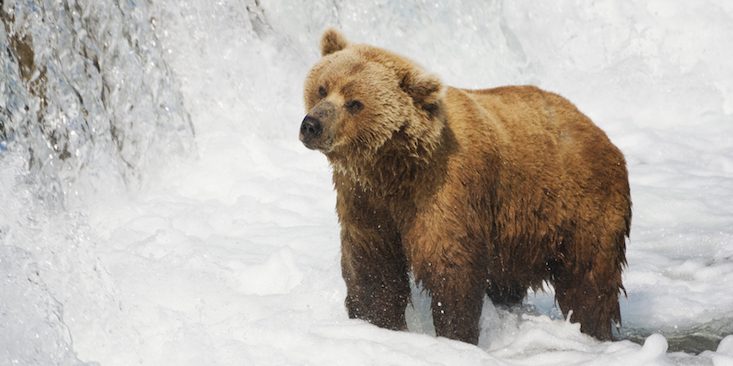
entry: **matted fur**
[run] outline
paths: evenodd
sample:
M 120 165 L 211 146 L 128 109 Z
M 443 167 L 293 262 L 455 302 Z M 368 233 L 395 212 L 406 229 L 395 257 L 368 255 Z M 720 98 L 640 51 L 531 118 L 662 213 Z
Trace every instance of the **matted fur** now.
M 485 293 L 496 303 L 509 305 L 521 302 L 528 288 L 539 288 L 546 281 L 554 286 L 558 303 L 565 314 L 573 310 L 572 320 L 581 323 L 581 330 L 600 339 L 610 339 L 612 322 L 620 323 L 618 295 L 623 288 L 620 275 L 625 264 L 625 237 L 629 235 L 631 205 L 625 159 L 603 132 L 563 97 L 528 85 L 479 90 L 449 88 L 408 59 L 369 45 L 350 44 L 336 30 L 328 30 L 321 41 L 323 58 L 310 70 L 305 83 L 305 103 L 309 116 L 323 125 L 323 134 L 306 142 L 308 147 L 324 152 L 333 168 L 333 181 L 337 194 L 337 212 L 341 224 L 342 270 L 347 287 L 346 304 L 350 318 L 360 318 L 389 329 L 406 329 L 404 312 L 410 296 L 408 272 L 431 293 L 436 334 L 476 344 L 481 306 Z

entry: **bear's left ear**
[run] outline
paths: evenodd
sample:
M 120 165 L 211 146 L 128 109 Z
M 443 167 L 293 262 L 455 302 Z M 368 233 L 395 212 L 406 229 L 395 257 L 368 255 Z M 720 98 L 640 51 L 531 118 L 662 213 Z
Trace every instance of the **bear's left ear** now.
M 321 55 L 325 56 L 338 51 L 342 50 L 348 46 L 348 42 L 344 36 L 340 32 L 333 28 L 330 28 L 323 32 L 320 45 L 321 49 Z
M 443 86 L 440 80 L 437 76 L 417 70 L 410 70 L 401 78 L 400 86 L 413 100 L 416 104 L 431 114 L 434 114 L 439 109 L 439 102 L 443 95 Z

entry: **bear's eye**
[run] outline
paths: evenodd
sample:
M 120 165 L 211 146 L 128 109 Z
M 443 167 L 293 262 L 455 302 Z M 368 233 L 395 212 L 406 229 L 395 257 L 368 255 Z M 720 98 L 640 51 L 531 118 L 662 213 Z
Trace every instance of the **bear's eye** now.
M 345 106 L 350 113 L 354 114 L 358 112 L 363 108 L 363 104 L 360 101 L 356 100 L 351 100 L 347 102 L 346 101 Z
M 318 93 L 319 97 L 323 98 L 327 96 L 328 93 L 327 92 L 326 88 L 323 86 L 319 86 L 318 91 Z

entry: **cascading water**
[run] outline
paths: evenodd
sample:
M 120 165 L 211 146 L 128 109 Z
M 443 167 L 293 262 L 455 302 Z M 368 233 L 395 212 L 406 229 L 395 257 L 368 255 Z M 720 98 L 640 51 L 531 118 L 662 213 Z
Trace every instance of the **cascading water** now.
M 91 250 L 95 241 L 88 236 L 84 216 L 68 208 L 100 191 L 111 192 L 140 181 L 140 172 L 163 163 L 162 157 L 179 155 L 194 150 L 194 131 L 174 77 L 165 62 L 154 31 L 155 23 L 148 1 L 100 0 L 4 0 L 0 12 L 0 177 L 0 272 L 4 276 L 0 284 L 0 363 L 31 365 L 81 364 L 74 353 L 72 336 L 65 321 L 96 323 L 101 336 L 115 324 L 96 317 L 105 312 L 96 310 L 115 306 L 113 290 L 105 282 L 105 271 Z M 79 304 L 79 310 L 66 310 L 63 304 Z
M 191 150 L 193 129 L 174 80 L 161 54 L 161 49 L 154 34 L 155 20 L 151 15 L 146 2 L 114 1 L 46 1 L 7 1 L 3 4 L 1 38 L 4 51 L 0 60 L 3 73 L 3 88 L 0 103 L 3 118 L 0 129 L 4 155 L 19 154 L 27 163 L 29 180 L 36 184 L 40 195 L 51 203 L 63 203 L 74 190 L 78 181 L 103 172 L 129 181 L 142 166 L 153 164 L 152 157 Z

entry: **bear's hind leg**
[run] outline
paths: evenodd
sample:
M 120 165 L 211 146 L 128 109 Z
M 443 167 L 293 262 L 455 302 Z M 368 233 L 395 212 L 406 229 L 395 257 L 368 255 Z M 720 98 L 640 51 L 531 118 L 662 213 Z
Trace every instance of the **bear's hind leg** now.
M 611 327 L 613 322 L 620 320 L 620 313 L 618 301 L 618 292 L 609 288 L 601 288 L 586 277 L 577 283 L 569 284 L 564 281 L 557 281 L 555 285 L 556 297 L 563 314 L 567 316 L 572 310 L 571 321 L 580 323 L 582 332 L 595 337 L 600 340 L 612 340 Z M 569 280 L 570 283 L 578 280 Z
M 576 241 L 574 244 L 591 251 L 582 254 L 582 250 L 576 250 L 573 255 L 566 254 L 566 260 L 565 265 L 559 267 L 553 275 L 553 283 L 556 293 L 556 299 L 564 315 L 572 311 L 571 321 L 580 323 L 582 332 L 593 336 L 601 340 L 612 340 L 612 323 L 620 324 L 621 319 L 618 298 L 618 294 L 623 288 L 621 274 L 622 268 L 625 262 L 624 249 L 624 234 L 613 235 L 613 239 L 599 245 L 595 245 L 589 241 L 585 243 Z

